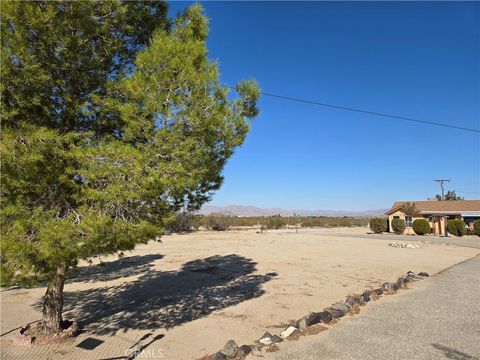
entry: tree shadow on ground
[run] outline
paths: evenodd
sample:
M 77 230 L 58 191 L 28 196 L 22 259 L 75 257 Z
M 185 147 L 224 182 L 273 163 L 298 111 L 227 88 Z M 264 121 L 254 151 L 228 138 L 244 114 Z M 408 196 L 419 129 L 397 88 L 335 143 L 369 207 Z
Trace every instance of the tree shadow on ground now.
M 433 342 L 432 346 L 437 349 L 443 352 L 443 353 L 448 359 L 459 360 L 478 360 L 479 358 L 457 350 L 453 348 L 446 346 L 434 343 Z
M 157 254 L 148 254 L 150 255 L 138 256 L 139 255 L 122 258 L 115 261 L 107 262 L 95 265 L 79 267 L 73 270 L 69 276 L 66 283 L 107 281 L 144 274 L 152 269 L 154 265 L 153 262 L 163 258 L 163 255 Z
M 250 259 L 233 254 L 223 256 L 214 256 L 185 263 L 179 271 L 149 271 L 133 281 L 115 286 L 108 286 L 65 293 L 65 318 L 75 319 L 91 333 L 100 335 L 113 334 L 131 329 L 142 330 L 152 330 L 160 328 L 170 328 L 205 316 L 215 311 L 261 296 L 264 292 L 260 286 L 275 277 L 277 273 L 270 273 L 263 275 L 254 275 L 256 263 Z M 39 300 L 37 306 L 42 305 Z

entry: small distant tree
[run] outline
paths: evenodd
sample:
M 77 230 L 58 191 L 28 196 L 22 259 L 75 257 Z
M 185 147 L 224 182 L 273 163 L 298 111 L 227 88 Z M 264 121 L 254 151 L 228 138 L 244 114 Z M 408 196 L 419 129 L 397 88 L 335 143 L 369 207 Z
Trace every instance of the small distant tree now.
M 419 212 L 419 211 L 416 206 L 415 203 L 411 202 L 407 202 L 403 204 L 402 207 L 404 211 L 405 215 L 409 216 L 414 217 L 418 216 Z
M 445 193 L 445 199 L 443 199 L 447 201 L 452 200 L 464 200 L 464 197 L 460 196 L 456 194 L 455 190 L 451 191 L 447 191 L 446 195 Z M 437 200 L 440 201 L 442 200 L 442 196 L 439 194 L 437 194 L 436 197 Z
M 397 234 L 403 234 L 404 231 L 406 227 L 405 221 L 402 219 L 393 219 L 391 223 L 392 223 L 392 230 Z

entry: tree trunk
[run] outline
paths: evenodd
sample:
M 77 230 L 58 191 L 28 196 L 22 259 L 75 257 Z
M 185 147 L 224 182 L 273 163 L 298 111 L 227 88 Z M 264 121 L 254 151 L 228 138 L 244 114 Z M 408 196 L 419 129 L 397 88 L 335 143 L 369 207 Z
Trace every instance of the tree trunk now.
M 62 330 L 63 292 L 66 273 L 66 269 L 63 265 L 58 267 L 56 272 L 52 279 L 50 280 L 45 294 L 43 306 L 43 318 L 42 318 L 46 333 L 52 334 L 60 332 Z

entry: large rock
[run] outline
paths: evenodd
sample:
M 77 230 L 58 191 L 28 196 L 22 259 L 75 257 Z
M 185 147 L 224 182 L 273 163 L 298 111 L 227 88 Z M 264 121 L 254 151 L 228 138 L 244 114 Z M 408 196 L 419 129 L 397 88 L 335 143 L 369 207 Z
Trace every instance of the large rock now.
M 346 305 L 347 304 L 351 307 L 357 303 L 357 299 L 355 297 L 351 296 L 347 296 L 346 300 L 345 301 Z
M 315 324 L 316 324 L 320 323 L 321 319 L 318 313 L 311 313 L 297 322 L 297 328 L 302 331 Z
M 414 281 L 418 279 L 421 279 L 421 277 L 417 276 L 414 272 L 410 271 L 408 273 L 407 271 L 406 278 L 412 280 L 410 281 Z
M 292 326 L 288 326 L 287 328 L 280 333 L 280 336 L 284 339 L 288 338 L 290 336 L 295 334 L 299 332 L 299 331 L 296 327 Z
M 406 278 L 408 277 L 403 277 L 403 276 L 398 278 L 397 283 L 398 284 L 400 288 L 405 287 L 405 284 L 411 281 Z
M 239 348 L 235 341 L 233 340 L 229 340 L 224 346 L 220 352 L 224 354 L 228 357 L 232 357 L 232 358 L 236 356 Z
M 301 331 L 305 331 L 308 327 L 306 317 L 302 318 L 296 322 L 296 327 Z
M 282 342 L 283 340 L 282 338 L 276 335 L 273 335 L 268 332 L 266 332 L 258 341 L 260 344 L 265 345 L 270 345 L 276 343 Z
M 271 340 L 273 344 L 282 342 L 283 340 L 280 336 L 276 335 L 273 335 L 271 339 Z
M 395 291 L 394 285 L 393 284 L 389 282 L 385 282 L 382 286 L 382 290 L 387 293 L 391 293 Z
M 383 290 L 381 288 L 373 290 L 373 294 L 374 293 L 379 296 L 381 296 L 383 294 Z
M 355 295 L 351 296 L 353 297 L 358 305 L 363 305 L 365 304 L 365 300 L 363 296 L 361 295 Z
M 213 355 L 213 360 L 226 360 L 228 357 L 224 354 L 220 352 L 217 352 L 217 353 Z
M 319 313 L 318 314 L 322 322 L 326 324 L 330 323 L 333 317 L 331 313 L 327 311 L 323 311 Z
M 248 345 L 241 345 L 238 351 L 238 355 L 240 358 L 244 358 L 245 357 L 249 354 L 252 353 L 253 349 Z
M 371 297 L 372 291 L 368 290 L 367 290 L 363 292 L 362 296 L 365 302 L 369 302 Z
M 341 303 L 340 302 L 333 304 L 330 309 L 342 311 L 343 313 L 347 313 L 351 310 L 351 306 L 345 303 Z
M 346 305 L 347 304 L 352 308 L 353 308 L 357 305 L 364 305 L 365 303 L 365 301 L 362 295 L 348 295 L 345 301 Z
M 272 337 L 274 336 L 268 332 L 266 332 L 258 341 L 260 344 L 265 345 L 269 345 L 273 344 Z
M 331 309 L 328 311 L 331 313 L 332 317 L 336 319 L 337 318 L 343 317 L 345 315 L 343 311 L 339 310 Z

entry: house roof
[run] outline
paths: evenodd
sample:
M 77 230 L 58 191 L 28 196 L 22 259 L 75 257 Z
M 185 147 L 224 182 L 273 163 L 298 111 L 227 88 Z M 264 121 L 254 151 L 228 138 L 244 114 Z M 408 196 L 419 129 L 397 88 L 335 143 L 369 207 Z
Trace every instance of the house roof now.
M 414 203 L 418 211 L 423 214 L 436 213 L 455 213 L 468 212 L 472 211 L 476 212 L 480 211 L 480 200 L 451 200 L 445 201 L 430 200 L 426 201 L 405 201 L 395 202 L 390 210 L 385 213 L 388 215 L 398 210 L 402 209 L 403 205 L 407 203 Z

